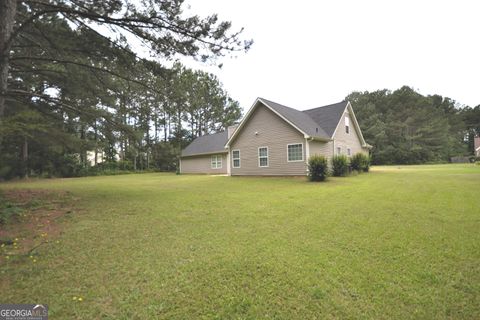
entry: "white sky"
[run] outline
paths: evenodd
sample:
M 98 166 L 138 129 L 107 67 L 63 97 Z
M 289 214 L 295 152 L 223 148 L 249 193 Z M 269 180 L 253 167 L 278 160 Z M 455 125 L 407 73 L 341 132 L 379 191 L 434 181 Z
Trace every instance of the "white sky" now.
M 239 54 L 238 58 L 223 58 L 224 68 L 210 67 L 197 63 L 184 61 L 187 65 L 215 73 L 233 98 L 239 101 L 246 111 L 258 96 L 300 109 L 311 108 L 340 101 L 352 91 L 395 89 L 407 84 L 423 94 L 438 94 L 452 98 L 464 105 L 477 106 L 480 102 L 480 1 L 455 0 L 447 1 L 408 0 L 398 1 L 349 0 L 333 1 L 318 1 L 296 0 L 292 1 L 256 0 L 188 0 L 191 8 L 185 12 L 203 15 L 218 13 L 221 20 L 233 21 L 233 30 L 246 27 L 242 37 L 256 41 L 249 52 Z

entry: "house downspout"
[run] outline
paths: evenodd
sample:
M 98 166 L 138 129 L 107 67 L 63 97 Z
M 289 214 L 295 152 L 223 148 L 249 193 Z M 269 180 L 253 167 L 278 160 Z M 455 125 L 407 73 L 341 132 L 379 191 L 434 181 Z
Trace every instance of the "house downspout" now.
M 231 156 L 230 149 L 231 148 L 227 147 L 227 175 L 230 176 L 231 176 Z
M 308 161 L 310 157 L 310 150 L 309 139 L 307 138 L 305 138 L 305 159 L 306 171 L 307 175 L 309 171 L 308 165 Z

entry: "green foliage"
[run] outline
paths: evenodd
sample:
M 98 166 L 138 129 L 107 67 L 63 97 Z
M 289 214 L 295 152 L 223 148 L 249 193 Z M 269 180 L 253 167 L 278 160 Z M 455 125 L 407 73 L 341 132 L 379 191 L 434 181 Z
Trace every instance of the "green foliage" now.
M 370 159 L 368 155 L 363 153 L 357 153 L 351 157 L 350 160 L 350 165 L 351 169 L 356 171 L 359 172 L 367 172 L 369 171 L 370 163 Z
M 356 153 L 358 154 L 354 154 L 350 159 L 350 166 L 352 170 L 359 171 L 359 172 L 362 171 L 362 162 L 363 154 L 361 153 Z
M 13 27 L 16 32 L 8 49 L 9 59 L 0 59 L 0 65 L 7 64 L 8 75 L 0 77 L 0 85 L 7 88 L 8 103 L 4 104 L 0 96 L 0 180 L 29 176 L 59 176 L 70 177 L 111 173 L 128 170 L 175 170 L 177 158 L 182 147 L 199 135 L 217 132 L 238 121 L 241 116 L 241 109 L 237 101 L 231 98 L 218 78 L 209 73 L 189 69 L 176 62 L 170 69 L 158 63 L 158 59 L 147 60 L 137 57 L 125 33 L 140 40 L 154 57 L 167 58 L 178 54 L 211 61 L 230 52 L 247 50 L 253 42 L 240 40 L 240 32 L 231 31 L 231 23 L 220 21 L 216 15 L 204 18 L 182 12 L 184 1 L 158 0 L 131 3 L 125 0 L 87 1 L 47 1 L 41 2 L 19 1 Z M 110 37 L 96 31 L 95 25 L 110 29 Z M 113 164 L 118 158 L 129 163 L 128 168 L 121 163 Z M 92 160 L 92 153 L 103 159 Z M 103 161 L 108 162 L 100 166 L 92 165 Z
M 354 92 L 346 98 L 351 101 L 366 141 L 374 147 L 371 152 L 373 164 L 409 164 L 433 162 L 446 162 L 453 156 L 464 155 L 467 151 L 464 139 L 468 125 L 473 128 L 473 124 L 467 125 L 466 120 L 463 109 L 459 107 L 455 101 L 449 98 L 436 95 L 423 96 L 409 87 L 405 86 L 395 91 L 381 90 L 370 92 Z
M 363 172 L 368 172 L 370 168 L 371 162 L 370 156 L 366 154 L 364 154 L 362 158 L 361 165 L 361 170 L 363 170 Z
M 23 210 L 19 207 L 11 203 L 5 199 L 3 197 L 1 193 L 0 194 L 0 226 L 18 220 L 23 212 Z
M 318 155 L 312 155 L 308 160 L 308 167 L 309 171 L 308 174 L 310 181 L 325 181 L 328 175 L 328 162 L 326 157 Z
M 332 158 L 332 172 L 333 176 L 335 176 L 339 177 L 348 175 L 349 171 L 349 160 L 346 155 L 334 155 Z

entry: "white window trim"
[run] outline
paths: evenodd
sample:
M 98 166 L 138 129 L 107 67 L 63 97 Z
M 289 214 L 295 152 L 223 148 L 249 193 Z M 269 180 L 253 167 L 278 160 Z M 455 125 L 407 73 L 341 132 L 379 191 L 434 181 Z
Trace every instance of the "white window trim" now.
M 268 146 L 261 146 L 263 147 L 258 147 L 257 153 L 258 159 L 258 167 L 264 168 L 269 167 L 269 150 Z M 264 149 L 262 148 L 266 148 L 267 152 L 267 156 L 266 157 L 264 156 L 260 157 L 260 149 Z M 266 158 L 267 160 L 267 164 L 266 166 L 262 166 L 260 163 L 260 159 L 262 158 Z
M 303 143 L 290 143 L 292 144 L 287 144 L 287 162 L 303 162 L 304 160 L 304 147 Z M 300 160 L 289 160 L 289 158 L 288 147 L 292 145 L 302 145 L 302 159 Z
M 232 158 L 232 168 L 241 168 L 241 153 L 239 149 L 232 150 L 232 154 L 231 152 Z M 236 158 L 234 158 L 233 153 L 236 151 L 238 151 L 238 159 Z M 235 166 L 235 164 L 234 160 L 239 160 L 239 167 Z
M 222 169 L 223 165 L 223 162 L 222 155 L 212 155 L 211 158 L 211 169 Z M 213 160 L 214 156 L 216 160 L 215 163 L 215 168 L 213 165 Z M 217 165 L 220 164 L 219 166 Z

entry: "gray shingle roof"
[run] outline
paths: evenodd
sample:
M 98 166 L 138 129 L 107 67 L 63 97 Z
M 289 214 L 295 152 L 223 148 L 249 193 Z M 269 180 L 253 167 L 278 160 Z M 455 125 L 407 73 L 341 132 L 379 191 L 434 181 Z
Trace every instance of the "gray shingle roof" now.
M 310 136 L 323 139 L 328 139 L 332 138 L 334 132 L 346 107 L 348 102 L 344 101 L 337 103 L 304 111 L 300 111 L 263 98 L 257 99 L 262 102 L 296 126 L 296 127 Z M 202 154 L 223 153 L 228 151 L 224 147 L 228 140 L 228 134 L 226 130 L 215 134 L 201 136 L 196 139 L 181 152 L 181 157 Z
M 337 103 L 316 108 L 302 111 L 307 115 L 321 127 L 326 133 L 330 138 L 333 137 L 333 134 L 347 105 L 348 101 L 344 101 Z
M 201 136 L 197 138 L 184 149 L 182 150 L 181 157 L 190 156 L 200 154 L 223 153 L 228 151 L 224 147 L 228 139 L 228 135 L 227 131 L 223 131 L 218 133 L 207 135 Z
M 268 100 L 263 98 L 259 98 L 259 100 L 266 104 L 292 123 L 296 126 L 301 130 L 310 136 L 315 137 L 326 139 L 330 138 L 320 125 L 314 121 L 309 115 L 303 112 Z

